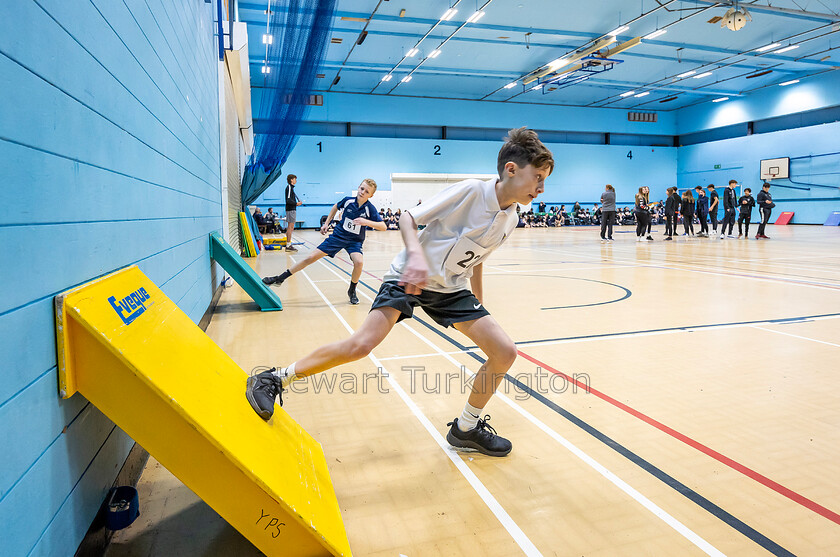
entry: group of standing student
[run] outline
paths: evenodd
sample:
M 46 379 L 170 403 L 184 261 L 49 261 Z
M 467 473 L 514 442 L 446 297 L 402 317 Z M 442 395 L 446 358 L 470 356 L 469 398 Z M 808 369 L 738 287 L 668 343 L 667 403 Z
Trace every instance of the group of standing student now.
M 665 205 L 666 225 L 665 240 L 672 240 L 676 232 L 677 221 L 676 216 L 678 212 L 683 216 L 684 235 L 694 235 L 693 220 L 695 212 L 701 227 L 697 237 L 709 237 L 707 218 L 711 221 L 713 233 L 716 234 L 718 225 L 717 210 L 721 199 L 712 183 L 705 188 L 709 191 L 708 197 L 701 186 L 696 186 L 697 198 L 696 203 L 690 190 L 686 190 L 681 197 L 675 187 L 668 188 L 668 195 Z M 730 180 L 723 196 L 724 218 L 720 221 L 721 227 L 720 238 L 736 238 L 733 234 L 737 211 L 738 238 L 748 238 L 752 209 L 758 204 L 762 220 L 755 239 L 769 239 L 765 234 L 765 228 L 775 205 L 769 192 L 770 184 L 764 183 L 756 199 L 752 197 L 750 188 L 744 188 L 742 197 L 736 198 L 735 188 L 739 185 L 736 180 Z

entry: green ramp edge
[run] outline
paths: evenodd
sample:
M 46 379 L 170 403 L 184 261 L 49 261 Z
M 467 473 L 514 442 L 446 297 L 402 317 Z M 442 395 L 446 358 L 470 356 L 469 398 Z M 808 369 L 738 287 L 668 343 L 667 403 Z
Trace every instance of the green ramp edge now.
M 217 232 L 211 232 L 210 237 L 210 257 L 220 264 L 230 275 L 260 307 L 261 311 L 273 311 L 282 310 L 282 304 L 278 296 L 265 285 L 257 274 L 233 249 Z

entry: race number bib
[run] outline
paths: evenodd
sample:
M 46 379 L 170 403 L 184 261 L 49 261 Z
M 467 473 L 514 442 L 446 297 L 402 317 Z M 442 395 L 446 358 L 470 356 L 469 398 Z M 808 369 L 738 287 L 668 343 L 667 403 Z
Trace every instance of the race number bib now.
M 444 264 L 445 269 L 452 273 L 459 275 L 463 274 L 479 262 L 488 250 L 480 246 L 466 237 L 461 237 L 447 257 Z
M 355 223 L 351 219 L 347 218 L 348 219 L 344 219 L 344 223 L 343 228 L 347 231 L 354 234 L 359 235 L 361 226 Z

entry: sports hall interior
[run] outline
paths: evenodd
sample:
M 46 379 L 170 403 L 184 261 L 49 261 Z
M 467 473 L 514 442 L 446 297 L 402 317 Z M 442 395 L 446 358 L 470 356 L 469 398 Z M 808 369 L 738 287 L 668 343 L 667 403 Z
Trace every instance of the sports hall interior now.
M 12 556 L 325 555 L 399 556 L 456 555 L 840 555 L 840 277 L 840 4 L 835 0 L 607 0 L 582 4 L 565 0 L 182 0 L 0 1 L 5 30 L 0 36 L 0 450 L 0 554 Z M 403 211 L 468 177 L 493 178 L 497 154 L 509 129 L 534 128 L 556 161 L 541 196 L 521 213 L 580 205 L 593 211 L 607 183 L 615 187 L 617 206 L 632 208 L 639 187 L 649 186 L 651 202 L 708 184 L 758 192 L 766 181 L 775 204 L 764 239 L 756 239 L 757 209 L 747 238 L 683 236 L 664 242 L 664 223 L 654 222 L 650 241 L 638 241 L 632 224 L 616 224 L 613 243 L 600 243 L 597 225 L 519 227 L 484 265 L 484 305 L 517 344 L 517 359 L 485 411 L 514 448 L 504 459 L 454 449 L 445 442 L 446 423 L 457 417 L 484 354 L 455 328 L 441 329 L 419 309 L 367 357 L 316 376 L 286 396 L 271 424 L 252 414 L 244 395 L 247 375 L 260 366 L 283 366 L 359 328 L 402 241 L 399 230 L 367 231 L 358 306 L 349 304 L 346 293 L 353 266 L 346 252 L 321 260 L 267 291 L 282 302 L 282 311 L 262 311 L 253 291 L 236 277 L 278 275 L 320 244 L 322 218 L 367 177 L 377 182 L 374 207 Z M 306 540 L 334 540 L 315 552 L 280 534 L 279 520 L 241 514 L 250 492 L 280 486 L 269 498 L 297 520 L 286 493 L 323 495 Z M 296 253 L 282 249 L 283 233 L 254 234 L 247 218 L 257 208 L 283 215 L 288 174 L 297 175 Z M 115 530 L 112 487 L 136 487 L 139 517 Z M 129 318 L 107 302 L 109 281 L 142 275 L 149 292 L 113 291 L 133 301 Z M 317 475 L 298 475 L 301 459 L 270 460 L 287 447 L 320 461 Z M 202 427 L 189 424 L 169 386 L 192 399 Z M 216 467 L 217 458 L 242 466 L 247 456 L 260 465 L 237 477 Z M 156 327 L 142 321 L 166 308 L 173 316 Z M 235 381 L 222 383 L 213 366 L 223 364 Z M 85 317 L 116 323 L 110 334 Z M 208 445 L 209 430 L 228 437 Z M 77 373 L 79 392 L 65 389 Z

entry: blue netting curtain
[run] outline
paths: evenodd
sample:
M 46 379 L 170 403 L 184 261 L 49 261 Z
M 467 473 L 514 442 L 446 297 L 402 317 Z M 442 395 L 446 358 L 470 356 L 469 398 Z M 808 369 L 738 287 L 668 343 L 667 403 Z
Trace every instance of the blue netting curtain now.
M 242 198 L 243 206 L 251 203 L 281 175 L 282 168 L 297 140 L 298 128 L 308 109 L 308 98 L 312 91 L 317 72 L 325 52 L 336 0 L 271 0 L 268 33 L 273 36 L 273 41 L 268 50 L 269 73 L 263 73 L 264 86 L 257 114 L 264 124 L 255 139 L 254 151 L 245 169 L 242 184 Z

